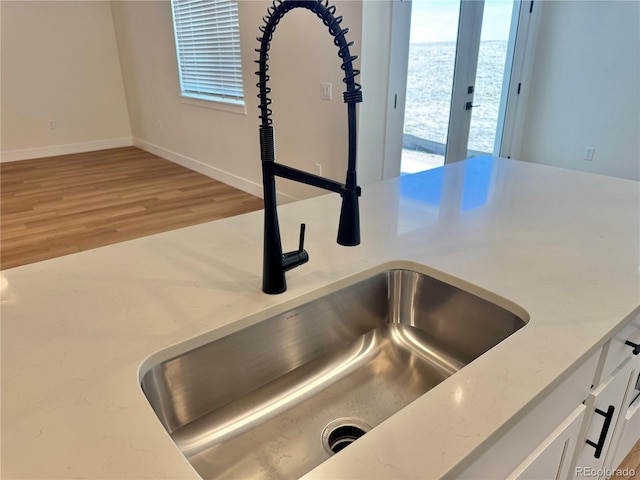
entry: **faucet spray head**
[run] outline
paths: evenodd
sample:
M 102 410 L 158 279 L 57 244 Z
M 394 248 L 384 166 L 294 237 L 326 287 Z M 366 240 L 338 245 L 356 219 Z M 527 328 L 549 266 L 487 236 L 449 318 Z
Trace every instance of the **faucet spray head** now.
M 342 203 L 338 230 L 337 243 L 344 246 L 355 246 L 360 244 L 360 230 L 359 207 L 358 197 L 360 194 L 360 187 L 353 190 L 346 190 L 341 193 L 342 199 Z

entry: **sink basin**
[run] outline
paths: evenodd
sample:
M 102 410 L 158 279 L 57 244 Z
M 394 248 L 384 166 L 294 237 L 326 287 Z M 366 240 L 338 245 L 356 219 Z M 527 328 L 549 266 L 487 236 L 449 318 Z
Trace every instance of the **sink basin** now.
M 197 347 L 154 365 L 142 375 L 142 389 L 162 424 L 185 456 L 203 478 L 289 478 L 301 476 L 422 395 L 525 325 L 529 318 L 520 307 L 494 295 L 456 280 L 443 280 L 412 270 L 392 268 L 384 270 L 320 296 L 236 332 Z

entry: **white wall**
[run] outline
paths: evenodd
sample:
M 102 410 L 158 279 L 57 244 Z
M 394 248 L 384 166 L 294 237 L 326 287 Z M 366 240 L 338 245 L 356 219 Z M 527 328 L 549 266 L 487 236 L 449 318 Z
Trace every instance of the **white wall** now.
M 390 52 L 391 18 L 392 9 L 390 2 L 374 1 L 364 1 L 363 5 L 361 77 L 360 82 L 363 87 L 363 102 L 360 106 L 358 153 L 358 180 L 364 184 L 382 179 L 384 170 L 384 156 L 386 145 L 386 122 L 389 84 L 388 66 L 391 60 Z
M 79 2 L 53 2 L 1 1 L 1 92 L 1 139 L 2 160 L 6 161 L 114 147 L 130 144 L 131 134 L 109 1 Z
M 520 152 L 517 158 L 540 163 L 632 179 L 640 179 L 640 1 L 607 0 L 603 1 L 554 1 L 536 2 L 536 8 L 540 8 L 540 25 Z M 586 145 L 595 147 L 594 161 L 584 161 L 583 156 Z
M 364 94 L 364 100 L 360 109 L 360 126 L 358 175 L 362 184 L 378 181 L 399 176 L 400 171 L 406 90 L 411 2 L 372 1 L 366 0 L 362 2 L 362 71 L 361 78 Z M 401 31 L 392 41 L 393 30 Z
M 270 1 L 264 0 L 240 0 L 239 7 L 246 114 L 231 113 L 183 102 L 180 96 L 170 5 L 168 1 L 112 1 L 112 8 L 134 143 L 153 152 L 254 194 L 262 195 L 258 129 L 259 125 L 255 65 L 258 30 Z M 343 78 L 336 47 L 322 22 L 309 11 L 299 9 L 288 13 L 278 26 L 272 43 L 270 65 L 277 157 L 279 162 L 313 172 L 316 163 L 322 164 L 322 175 L 343 182 L 346 170 L 347 152 L 346 105 L 342 102 Z M 346 37 L 357 42 L 352 53 L 359 55 L 362 11 L 361 1 L 338 0 L 338 14 L 346 17 L 343 24 L 352 30 Z M 278 178 L 278 190 L 290 199 L 302 198 L 325 192 Z M 320 100 L 321 82 L 331 82 L 333 86 L 333 101 Z

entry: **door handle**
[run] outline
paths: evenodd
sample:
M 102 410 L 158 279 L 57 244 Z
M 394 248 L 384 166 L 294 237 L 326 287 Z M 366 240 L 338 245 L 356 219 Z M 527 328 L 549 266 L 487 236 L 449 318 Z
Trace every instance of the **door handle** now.
M 612 420 L 615 409 L 615 407 L 611 404 L 606 412 L 596 408 L 594 412 L 605 417 L 605 419 L 597 444 L 586 438 L 586 443 L 591 446 L 595 448 L 594 456 L 596 459 L 600 458 L 606 439 L 607 434 Z
M 632 352 L 635 356 L 636 355 L 640 354 L 640 344 L 637 344 L 630 341 L 626 341 L 624 344 L 633 348 Z

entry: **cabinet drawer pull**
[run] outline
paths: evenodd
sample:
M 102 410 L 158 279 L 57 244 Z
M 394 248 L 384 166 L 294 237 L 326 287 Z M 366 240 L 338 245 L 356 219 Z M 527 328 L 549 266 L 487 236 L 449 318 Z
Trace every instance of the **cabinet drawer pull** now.
M 637 344 L 630 341 L 626 341 L 625 344 L 626 345 L 631 346 L 633 349 L 632 353 L 635 355 L 636 355 L 640 354 L 640 344 Z
M 586 442 L 587 444 L 595 448 L 595 452 L 594 456 L 596 459 L 600 458 L 606 439 L 607 434 L 612 420 L 615 409 L 616 408 L 611 404 L 606 412 L 596 408 L 594 412 L 606 417 L 599 438 L 598 443 L 595 443 L 587 438 Z

